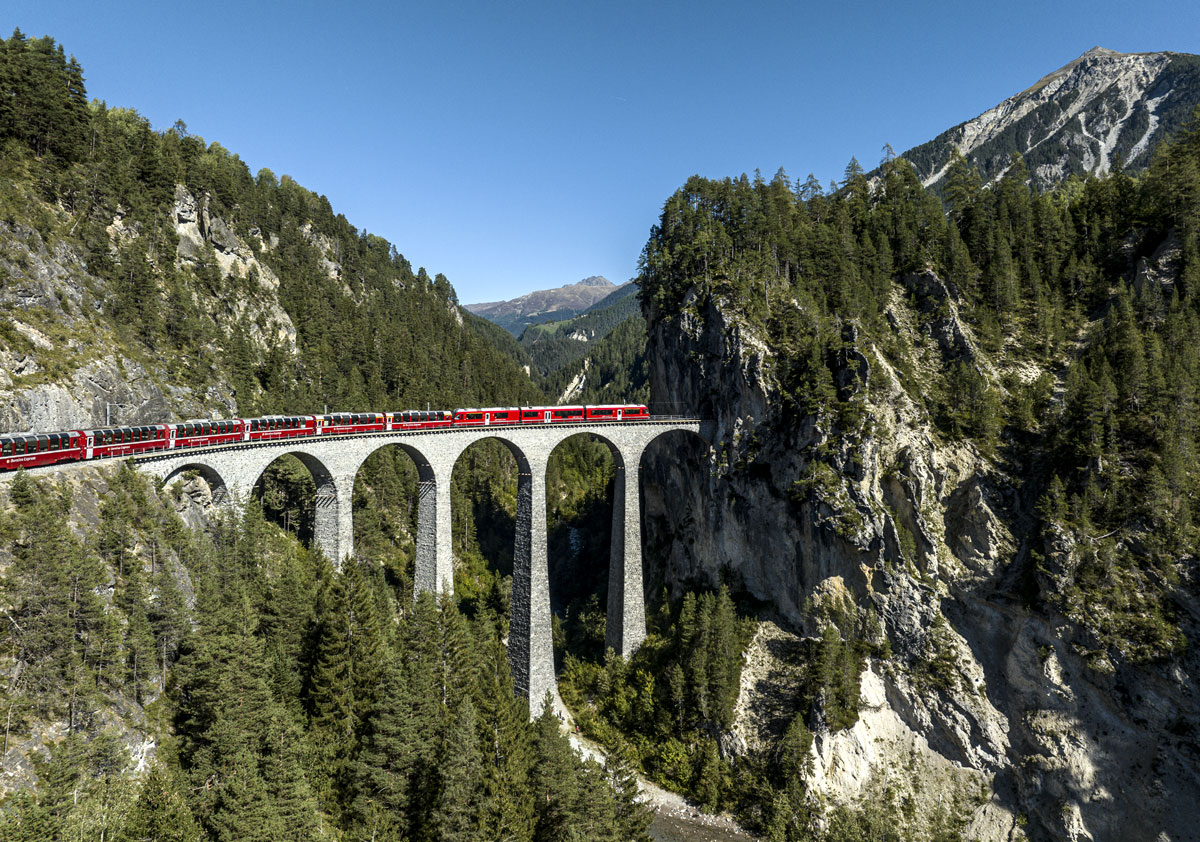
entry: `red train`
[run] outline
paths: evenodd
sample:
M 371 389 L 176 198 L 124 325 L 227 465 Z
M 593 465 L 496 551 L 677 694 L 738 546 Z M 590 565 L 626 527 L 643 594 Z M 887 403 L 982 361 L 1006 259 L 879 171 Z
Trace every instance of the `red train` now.
M 345 413 L 299 416 L 266 416 L 252 419 L 196 420 L 180 423 L 34 434 L 0 436 L 0 471 L 74 461 L 129 456 L 156 451 L 332 435 L 351 435 L 429 429 L 569 423 L 611 423 L 649 420 L 650 416 L 646 405 L 609 405 L 526 407 L 503 407 L 422 411 Z

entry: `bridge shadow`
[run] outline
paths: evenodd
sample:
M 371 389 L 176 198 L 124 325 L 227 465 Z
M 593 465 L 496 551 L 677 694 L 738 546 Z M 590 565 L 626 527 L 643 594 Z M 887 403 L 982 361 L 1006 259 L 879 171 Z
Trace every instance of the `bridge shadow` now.
M 661 594 L 668 582 L 676 583 L 676 591 L 686 583 L 709 581 L 703 568 L 705 548 L 696 543 L 697 528 L 705 519 L 705 486 L 709 471 L 707 443 L 696 433 L 685 430 L 671 430 L 655 438 L 643 452 L 640 465 L 640 483 L 644 575 L 643 586 L 647 598 Z
M 556 669 L 567 651 L 584 658 L 601 661 L 604 657 L 612 535 L 614 484 L 617 463 L 609 443 L 590 432 L 564 439 L 551 453 L 546 476 L 548 570 L 552 613 L 557 617 L 555 640 Z

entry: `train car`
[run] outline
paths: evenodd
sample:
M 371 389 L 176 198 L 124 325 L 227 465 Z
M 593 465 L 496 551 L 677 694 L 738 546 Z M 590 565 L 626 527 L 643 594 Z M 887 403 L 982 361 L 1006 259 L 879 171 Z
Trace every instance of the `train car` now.
M 104 428 L 82 431 L 83 458 L 87 459 L 131 456 L 150 451 L 165 450 L 171 447 L 170 425 L 153 425 L 148 426 Z
M 384 413 L 370 413 L 333 413 L 315 417 L 316 435 L 335 435 L 358 434 L 384 431 L 386 427 L 386 418 Z
M 515 425 L 525 422 L 524 414 L 528 413 L 530 421 L 536 421 L 541 415 L 533 408 L 525 410 L 515 407 L 492 407 L 490 408 L 459 408 L 453 414 L 453 425 L 458 426 L 478 426 Z
M 72 431 L 43 434 L 8 434 L 0 437 L 0 470 L 14 470 L 20 468 L 44 466 L 69 461 L 77 461 L 83 458 L 85 434 L 81 431 Z
M 558 406 L 550 408 L 550 417 L 551 423 L 578 423 L 585 420 L 585 406 Z
M 397 431 L 444 428 L 452 425 L 452 412 L 440 410 L 434 411 L 425 411 L 411 410 L 411 411 L 387 413 L 387 429 Z
M 609 405 L 466 408 L 454 410 L 416 410 L 386 413 L 335 413 L 318 416 L 265 416 L 260 418 L 223 420 L 199 419 L 182 423 L 35 434 L 11 434 L 0 436 L 0 471 L 86 459 L 130 456 L 158 450 L 221 445 L 245 441 L 268 441 L 320 435 L 354 435 L 380 432 L 462 427 L 570 423 L 599 423 L 648 420 L 650 416 L 646 405 L 613 404 Z
M 170 432 L 173 448 L 186 448 L 218 445 L 239 442 L 245 440 L 245 422 L 241 419 L 224 420 L 204 419 L 196 419 L 166 426 Z
M 269 441 L 317 435 L 317 416 L 293 416 L 273 415 L 243 420 L 245 439 L 251 441 Z
M 586 420 L 600 422 L 613 422 L 631 420 L 644 420 L 649 417 L 647 407 L 640 405 L 589 405 L 584 407 Z

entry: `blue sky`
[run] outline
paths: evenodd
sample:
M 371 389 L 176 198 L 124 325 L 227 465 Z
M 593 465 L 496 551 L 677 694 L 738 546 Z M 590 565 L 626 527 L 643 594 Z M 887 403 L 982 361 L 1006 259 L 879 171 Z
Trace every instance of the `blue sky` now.
M 1190 2 L 1013 2 L 982 5 L 962 2 L 604 2 L 275 2 L 205 3 L 6 0 L 0 8 L 0 27 L 54 37 L 83 64 L 90 96 L 139 110 L 160 130 L 183 118 L 190 131 L 238 153 L 254 173 L 264 166 L 326 196 L 353 224 L 389 239 L 415 265 L 448 275 L 464 303 L 500 299 L 601 274 L 618 283 L 635 275 L 638 255 L 665 199 L 692 173 L 718 178 L 760 169 L 768 178 L 782 165 L 792 178 L 837 179 L 852 155 L 870 168 L 887 142 L 901 152 L 989 108 L 1095 45 L 1127 52 L 1169 50 L 1200 53 L 1200 7 Z

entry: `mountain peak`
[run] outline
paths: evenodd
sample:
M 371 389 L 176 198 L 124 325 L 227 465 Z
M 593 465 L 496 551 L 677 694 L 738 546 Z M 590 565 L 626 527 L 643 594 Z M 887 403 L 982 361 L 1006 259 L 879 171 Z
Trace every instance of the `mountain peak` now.
M 1023 156 L 1032 184 L 1041 190 L 1053 186 L 1073 174 L 1105 174 L 1119 158 L 1130 171 L 1146 167 L 1157 144 L 1178 129 L 1188 119 L 1200 99 L 1200 56 L 1169 52 L 1123 53 L 1096 45 L 1072 61 L 984 113 L 945 132 L 933 140 L 902 155 L 913 164 L 926 187 L 941 183 L 957 153 L 961 153 L 988 184 L 1003 176 L 1014 152 Z
M 602 276 L 589 276 L 575 283 L 552 289 L 534 291 L 508 301 L 488 302 L 464 305 L 467 310 L 505 328 L 515 336 L 519 336 L 527 325 L 572 318 L 613 293 L 617 286 Z
M 603 276 L 590 276 L 577 282 L 574 286 L 591 287 L 615 287 L 616 285 Z
M 1097 45 L 1088 50 L 1079 57 L 1080 61 L 1091 57 L 1119 57 L 1126 54 L 1106 48 Z

